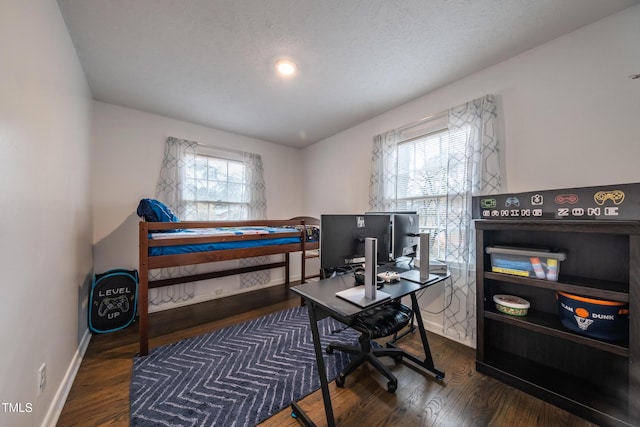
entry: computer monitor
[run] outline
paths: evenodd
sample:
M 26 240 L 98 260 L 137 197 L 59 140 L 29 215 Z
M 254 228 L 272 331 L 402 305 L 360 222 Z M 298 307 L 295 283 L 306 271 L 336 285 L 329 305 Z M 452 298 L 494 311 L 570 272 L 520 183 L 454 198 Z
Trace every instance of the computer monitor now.
M 419 243 L 419 216 L 416 211 L 396 211 L 394 212 L 367 212 L 366 215 L 387 215 L 390 219 L 391 234 L 390 257 L 392 261 L 402 257 L 415 257 Z
M 391 216 L 392 243 L 391 250 L 392 259 L 396 260 L 402 257 L 415 257 L 419 243 L 419 215 L 414 213 L 396 213 Z
M 332 270 L 363 264 L 365 255 L 364 238 L 369 237 L 377 238 L 377 264 L 384 264 L 389 262 L 390 246 L 390 216 L 383 215 L 329 214 L 331 215 L 321 215 L 320 234 L 320 258 L 321 268 Z

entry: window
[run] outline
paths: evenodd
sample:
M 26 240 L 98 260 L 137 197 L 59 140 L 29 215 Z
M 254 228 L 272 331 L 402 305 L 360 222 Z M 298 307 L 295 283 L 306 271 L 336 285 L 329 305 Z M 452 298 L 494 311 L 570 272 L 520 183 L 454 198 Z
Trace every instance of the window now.
M 445 252 L 446 240 L 449 239 L 450 248 L 466 246 L 465 237 L 459 228 L 447 226 L 448 218 L 463 216 L 467 197 L 452 197 L 452 194 L 464 193 L 468 185 L 465 181 L 468 175 L 466 169 L 468 162 L 454 160 L 465 157 L 465 148 L 468 132 L 464 131 L 453 133 L 445 128 L 406 141 L 400 142 L 397 149 L 396 206 L 399 211 L 416 211 L 420 216 L 420 231 L 430 233 L 432 258 L 453 262 L 457 259 L 446 259 Z
M 198 221 L 221 220 L 243 220 L 248 219 L 247 186 L 245 180 L 245 166 L 242 161 L 201 154 L 196 154 L 195 163 L 188 166 L 185 171 L 187 181 L 186 194 L 193 194 L 191 200 L 187 197 L 186 203 L 187 219 Z
M 373 143 L 369 199 L 371 211 L 414 210 L 420 214 L 422 232 L 430 232 L 432 256 L 447 263 L 451 275 L 450 302 L 444 308 L 443 334 L 463 342 L 474 343 L 476 325 L 475 310 L 476 299 L 475 290 L 475 232 L 472 220 L 472 195 L 500 194 L 502 177 L 497 135 L 497 108 L 493 95 L 486 95 L 440 113 L 374 136 Z

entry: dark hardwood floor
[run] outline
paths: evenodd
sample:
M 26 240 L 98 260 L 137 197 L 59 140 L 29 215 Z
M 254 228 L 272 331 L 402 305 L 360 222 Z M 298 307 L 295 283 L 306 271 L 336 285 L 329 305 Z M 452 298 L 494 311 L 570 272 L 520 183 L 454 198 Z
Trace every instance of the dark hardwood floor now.
M 437 367 L 447 372 L 444 381 L 440 382 L 430 375 L 403 363 L 395 364 L 389 359 L 388 364 L 398 378 L 398 389 L 394 395 L 386 391 L 386 380 L 368 365 L 362 366 L 347 378 L 345 388 L 337 388 L 334 382 L 329 384 L 336 421 L 338 426 L 546 426 L 594 426 L 578 417 L 477 372 L 474 367 L 475 350 L 428 332 L 432 353 Z M 93 335 L 59 420 L 57 426 L 129 426 L 129 386 L 132 368 L 132 359 L 138 350 L 138 332 L 136 324 L 126 329 L 103 335 Z M 276 289 L 266 297 L 261 296 L 255 306 L 248 311 L 233 316 L 229 313 L 238 311 L 238 303 L 217 302 L 207 303 L 151 314 L 151 348 L 198 335 L 300 304 L 300 299 L 288 296 L 283 289 Z M 300 405 L 318 426 L 326 426 L 321 394 L 319 390 L 301 400 Z M 266 427 L 300 426 L 299 422 L 291 416 L 291 409 L 286 409 L 260 424 Z M 417 353 L 421 347 L 418 334 L 410 334 L 400 340 L 399 345 Z M 272 304 L 265 307 L 256 307 L 265 301 Z M 248 307 L 246 295 L 242 305 Z

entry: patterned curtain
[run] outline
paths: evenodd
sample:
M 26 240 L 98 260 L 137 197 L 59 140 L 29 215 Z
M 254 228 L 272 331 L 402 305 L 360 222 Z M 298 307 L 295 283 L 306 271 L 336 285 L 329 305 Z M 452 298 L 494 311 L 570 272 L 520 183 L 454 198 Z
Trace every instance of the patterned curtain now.
M 263 174 L 263 163 L 260 155 L 258 154 L 243 152 L 243 161 L 245 168 L 245 183 L 247 191 L 245 191 L 245 203 L 248 203 L 248 219 L 266 219 L 266 208 L 265 185 Z
M 186 200 L 195 200 L 195 188 L 192 183 L 188 183 L 186 179 L 186 172 L 187 168 L 195 169 L 195 165 L 197 142 L 172 137 L 168 137 L 165 144 L 165 149 L 159 177 L 156 188 L 156 198 L 164 203 L 173 211 L 176 216 L 182 220 L 189 217 L 186 208 Z
M 245 196 L 245 203 L 248 203 L 248 219 L 266 219 L 266 206 L 265 187 L 262 158 L 259 154 L 243 152 L 243 161 L 245 168 L 245 183 L 246 187 Z M 269 283 L 271 280 L 270 270 L 261 270 L 255 272 L 240 274 L 240 288 L 245 289 Z M 246 267 L 268 263 L 270 260 L 270 256 L 260 256 L 262 257 L 242 258 L 239 262 L 240 267 Z
M 400 132 L 396 130 L 392 130 L 383 134 L 375 136 L 373 146 L 370 185 L 369 203 L 371 211 L 384 212 L 396 211 L 397 159 L 397 146 L 400 136 Z
M 445 235 L 445 254 L 450 267 L 452 286 L 446 290 L 445 302 L 451 302 L 444 311 L 444 334 L 460 341 L 475 342 L 476 332 L 475 233 L 471 214 L 472 196 L 492 194 L 501 192 L 501 173 L 496 129 L 497 115 L 496 106 L 493 95 L 487 95 L 449 110 L 449 132 L 453 135 L 466 135 L 465 152 L 452 154 L 449 159 L 449 170 L 459 170 L 458 166 L 463 166 L 465 172 L 462 183 L 459 178 L 449 177 L 448 205 Z
M 165 144 L 165 149 L 159 177 L 156 188 L 156 198 L 166 204 L 181 221 L 188 217 L 186 200 L 195 200 L 195 188 L 193 184 L 188 182 L 186 178 L 187 167 L 193 169 L 195 165 L 197 142 L 172 137 L 168 137 Z M 163 303 L 185 301 L 192 299 L 195 294 L 193 282 L 179 285 L 153 289 L 149 290 L 149 301 L 153 306 Z M 181 266 L 150 271 L 150 279 L 155 280 L 186 275 L 195 273 L 195 266 Z

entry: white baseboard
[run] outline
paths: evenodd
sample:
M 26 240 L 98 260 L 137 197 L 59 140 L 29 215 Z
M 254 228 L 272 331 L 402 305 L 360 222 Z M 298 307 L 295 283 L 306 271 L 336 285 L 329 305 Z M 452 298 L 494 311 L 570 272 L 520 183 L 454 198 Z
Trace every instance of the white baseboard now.
M 444 334 L 444 327 L 442 324 L 431 321 L 426 320 L 425 321 L 423 317 L 423 323 L 426 330 L 430 332 L 434 333 L 448 339 L 459 343 L 472 348 L 476 348 L 476 343 L 469 340 L 460 340 L 455 337 L 449 336 Z
M 58 389 L 43 421 L 41 427 L 55 427 L 65 404 L 70 391 L 82 361 L 90 341 L 92 335 L 89 329 L 86 329 L 72 360 Z
M 464 340 L 451 336 L 445 335 L 441 333 L 442 336 L 452 341 L 454 341 L 471 348 L 475 349 L 476 347 L 476 343 L 469 340 Z
M 426 330 L 437 334 L 443 336 L 443 325 L 432 321 L 426 320 L 425 320 L 423 316 L 423 324 Z
M 190 299 L 185 301 L 171 302 L 163 303 L 156 305 L 149 305 L 149 314 L 191 305 L 237 295 L 276 286 L 280 286 L 284 285 L 282 278 L 277 278 L 270 281 L 269 283 L 249 288 L 237 289 L 230 289 L 220 295 L 210 294 L 205 294 L 197 295 Z M 301 276 L 300 274 L 290 275 L 290 285 L 300 280 Z

